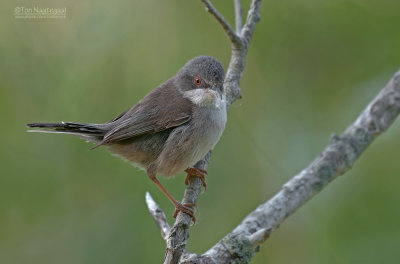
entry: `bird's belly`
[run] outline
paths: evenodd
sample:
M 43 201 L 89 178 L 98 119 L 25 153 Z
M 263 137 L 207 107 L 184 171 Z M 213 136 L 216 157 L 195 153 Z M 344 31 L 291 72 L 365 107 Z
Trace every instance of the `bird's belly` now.
M 226 109 L 224 104 L 222 110 L 221 108 L 209 109 L 200 109 L 193 114 L 193 118 L 188 124 L 180 126 L 173 131 L 168 139 L 160 156 L 157 160 L 157 172 L 167 177 L 172 176 L 192 166 L 200 160 L 213 148 L 220 138 L 225 127 L 226 119 Z
M 122 141 L 110 144 L 105 146 L 112 154 L 119 157 L 135 166 L 146 170 L 148 166 L 158 158 L 162 151 L 165 143 L 172 129 L 169 129 L 155 134 L 145 135 Z
M 195 128 L 196 132 L 194 133 L 198 136 L 197 144 L 194 144 L 191 149 L 192 155 L 188 155 L 192 158 L 188 161 L 189 165 L 187 166 L 192 166 L 206 155 L 216 144 L 220 138 L 225 127 L 225 122 L 227 121 L 221 122 L 216 122 L 211 118 L 206 121 L 201 125 Z

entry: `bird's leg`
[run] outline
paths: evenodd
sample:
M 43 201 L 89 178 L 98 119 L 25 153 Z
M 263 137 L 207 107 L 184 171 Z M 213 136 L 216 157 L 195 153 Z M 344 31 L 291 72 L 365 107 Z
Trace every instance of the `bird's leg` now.
M 189 208 L 190 207 L 194 207 L 197 205 L 195 204 L 183 204 L 177 201 L 162 185 L 158 180 L 155 175 L 148 173 L 149 178 L 154 182 L 157 186 L 167 197 L 172 203 L 173 204 L 175 208 L 175 213 L 174 211 L 173 217 L 176 218 L 178 213 L 181 212 L 188 214 L 192 219 L 194 223 L 196 222 L 196 218 L 195 218 L 193 209 Z
M 206 186 L 206 183 L 205 176 L 208 174 L 206 170 L 198 169 L 200 168 L 194 168 L 192 167 L 185 170 L 185 171 L 187 174 L 187 176 L 185 180 L 185 184 L 188 185 L 190 177 L 196 177 L 200 178 L 203 186 L 206 191 L 207 184 Z

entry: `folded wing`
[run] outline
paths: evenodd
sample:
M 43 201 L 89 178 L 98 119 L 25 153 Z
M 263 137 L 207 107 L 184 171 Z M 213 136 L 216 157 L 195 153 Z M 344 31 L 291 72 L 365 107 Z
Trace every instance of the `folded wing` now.
M 112 120 L 108 124 L 110 129 L 104 136 L 103 140 L 94 147 L 101 145 L 120 141 L 151 133 L 155 133 L 184 124 L 191 120 L 192 116 L 192 102 L 181 95 L 177 89 L 173 86 L 173 82 L 168 81 L 150 93 L 140 101 L 133 107 Z

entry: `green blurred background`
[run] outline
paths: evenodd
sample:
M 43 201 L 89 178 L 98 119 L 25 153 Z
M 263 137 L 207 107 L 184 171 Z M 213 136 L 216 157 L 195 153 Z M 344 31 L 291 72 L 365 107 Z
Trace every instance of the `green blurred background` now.
M 78 264 L 83 263 L 161 263 L 166 247 L 144 203 L 145 192 L 149 191 L 166 212 L 172 224 L 173 207 L 143 172 L 112 156 L 101 148 L 89 152 L 90 145 L 71 136 L 28 134 L 23 124 L 30 122 L 63 121 L 105 122 L 134 104 L 152 89 L 172 76 L 189 59 L 200 54 L 214 55 L 227 67 L 230 55 L 230 45 L 219 25 L 204 9 L 199 1 L 163 0 L 131 1 L 49 1 L 7 0 L 0 3 L 0 116 L 1 123 L 0 152 L 0 263 Z M 247 62 L 241 83 L 243 98 L 230 108 L 227 128 L 213 155 L 209 171 L 207 192 L 200 197 L 196 214 L 198 222 L 192 229 L 187 247 L 191 252 L 202 253 L 237 225 L 245 215 L 272 196 L 287 180 L 307 165 L 327 144 L 332 133 L 343 131 L 400 66 L 400 0 L 351 0 L 303 1 L 289 0 L 285 1 L 263 1 L 261 13 L 262 19 L 256 28 L 247 57 Z M 283 223 L 253 259 L 253 263 L 398 263 L 400 256 L 400 176 L 400 119 L 388 131 L 376 140 L 345 176 L 340 177 Z M 14 7 L 67 7 L 66 19 L 14 19 Z M 179 199 L 184 190 L 184 174 L 161 182 Z M 233 23 L 232 1 L 214 1 L 215 6 Z M 242 2 L 247 9 L 250 2 L 246 0 Z

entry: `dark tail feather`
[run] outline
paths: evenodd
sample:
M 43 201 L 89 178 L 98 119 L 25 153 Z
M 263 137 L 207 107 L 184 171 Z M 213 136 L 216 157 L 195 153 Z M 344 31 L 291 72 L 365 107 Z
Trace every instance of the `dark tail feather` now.
M 104 135 L 106 132 L 104 125 L 100 124 L 75 123 L 71 122 L 62 122 L 60 123 L 32 123 L 26 124 L 27 127 L 32 128 L 40 128 L 36 130 L 28 130 L 31 132 L 57 133 L 62 133 L 75 135 L 87 140 L 93 141 L 94 142 L 98 142 L 102 140 Z

